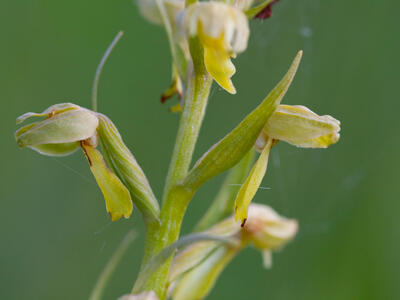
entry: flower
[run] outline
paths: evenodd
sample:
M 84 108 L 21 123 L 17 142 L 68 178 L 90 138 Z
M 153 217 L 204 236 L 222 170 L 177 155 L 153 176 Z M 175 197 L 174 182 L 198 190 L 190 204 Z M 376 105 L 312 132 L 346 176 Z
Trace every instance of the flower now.
M 205 232 L 205 234 L 222 237 L 229 237 L 238 243 L 230 244 L 224 244 L 214 241 L 204 241 L 195 243 L 187 247 L 174 258 L 171 268 L 169 278 L 171 287 L 169 292 L 174 300 L 187 300 L 204 299 L 215 284 L 220 274 L 231 260 L 244 248 L 249 245 L 252 245 L 262 252 L 265 267 L 271 267 L 271 252 L 275 250 L 280 249 L 293 239 L 296 234 L 298 229 L 298 225 L 296 220 L 286 218 L 281 216 L 271 208 L 265 205 L 259 204 L 251 204 L 249 210 L 248 221 L 243 228 L 231 217 L 221 221 Z
M 261 153 L 245 182 L 239 191 L 235 201 L 235 218 L 241 220 L 243 225 L 246 220 L 248 206 L 254 197 L 266 172 L 270 150 L 275 143 L 281 140 L 301 148 L 326 148 L 339 140 L 340 122 L 331 116 L 319 116 L 304 106 L 280 105 L 268 120 L 256 142 L 255 148 Z
M 292 219 L 288 219 L 280 215 L 270 207 L 262 204 L 251 204 L 249 207 L 248 216 L 248 220 L 245 225 L 243 233 L 244 239 L 246 239 L 263 253 L 264 265 L 266 267 L 271 267 L 271 251 L 276 250 L 281 248 L 294 238 L 298 230 L 298 224 L 296 220 Z
M 169 20 L 174 20 L 176 15 L 182 10 L 184 9 L 185 1 L 183 0 L 138 0 L 138 5 L 140 12 L 146 19 L 152 23 L 159 25 L 163 24 L 163 18 L 160 12 L 159 4 L 156 2 L 159 1 L 165 8 L 166 13 Z
M 27 125 L 19 129 L 15 134 L 18 146 L 22 148 L 28 147 L 42 154 L 52 156 L 64 156 L 70 154 L 79 148 L 79 141 L 87 139 L 95 135 L 97 127 L 99 123 L 96 115 L 92 112 L 71 103 L 63 103 L 51 106 L 42 113 L 35 113 L 29 112 L 17 118 L 17 124 L 21 123 L 29 118 L 36 117 L 36 118 L 45 117 L 45 120 Z
M 236 54 L 242 52 L 246 49 L 249 36 L 249 31 L 248 20 L 242 11 L 237 8 L 221 2 L 198 2 L 189 6 L 180 17 L 178 14 L 178 20 L 184 33 L 188 37 L 197 36 L 204 48 L 204 63 L 208 72 L 219 85 L 230 93 L 235 95 L 236 91 L 231 79 L 235 72 L 235 67 L 231 61 L 231 57 L 235 57 Z
M 340 121 L 328 115 L 320 116 L 313 112 L 305 106 L 297 105 L 280 105 L 274 114 L 270 117 L 265 126 L 262 133 L 262 138 L 269 137 L 275 140 L 281 140 L 302 148 L 326 148 L 332 144 L 336 143 L 340 137 Z
M 123 217 L 129 218 L 133 210 L 132 199 L 144 214 L 154 218 L 158 218 L 159 208 L 146 177 L 134 158 L 123 142 L 114 124 L 105 116 L 71 103 L 63 103 L 51 106 L 42 113 L 27 113 L 17 118 L 17 124 L 31 118 L 46 118 L 25 126 L 16 131 L 15 135 L 17 143 L 20 148 L 29 147 L 43 155 L 52 156 L 63 156 L 71 154 L 79 148 L 83 150 L 96 181 L 104 196 L 107 210 L 113 222 Z M 96 149 L 99 142 L 102 147 L 110 168 L 106 164 L 100 151 Z

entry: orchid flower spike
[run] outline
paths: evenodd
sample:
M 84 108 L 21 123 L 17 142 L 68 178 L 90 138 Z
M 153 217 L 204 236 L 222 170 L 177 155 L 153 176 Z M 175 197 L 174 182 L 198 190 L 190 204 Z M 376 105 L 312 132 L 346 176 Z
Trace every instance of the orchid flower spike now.
M 236 70 L 235 67 L 231 61 L 231 57 L 235 57 L 237 53 L 241 53 L 246 49 L 249 36 L 249 28 L 248 21 L 244 13 L 239 9 L 233 6 L 221 2 L 212 1 L 208 2 L 198 2 L 187 7 L 182 14 L 178 15 L 177 19 L 183 33 L 188 38 L 197 36 L 204 48 L 204 63 L 208 72 L 219 85 L 231 94 L 235 94 L 236 90 L 231 80 Z

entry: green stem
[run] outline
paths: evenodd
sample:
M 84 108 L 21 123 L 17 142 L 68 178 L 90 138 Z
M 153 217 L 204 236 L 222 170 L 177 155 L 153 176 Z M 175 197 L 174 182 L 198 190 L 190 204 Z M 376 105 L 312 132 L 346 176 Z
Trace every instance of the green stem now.
M 179 237 L 181 225 L 186 208 L 194 194 L 190 191 L 186 190 L 178 184 L 188 172 L 192 158 L 193 153 L 204 116 L 212 81 L 203 64 L 203 49 L 197 39 L 191 39 L 190 44 L 191 52 L 193 59 L 193 71 L 188 80 L 188 86 L 185 93 L 185 99 L 183 111 L 180 121 L 178 132 L 164 191 L 164 199 L 160 217 L 160 223 L 152 222 L 147 224 L 146 241 L 145 252 L 142 267 L 146 264 L 148 260 L 167 246 L 176 241 Z M 152 290 L 156 292 L 161 300 L 165 299 L 167 286 L 168 272 L 172 257 L 151 276 L 146 285 L 146 290 Z

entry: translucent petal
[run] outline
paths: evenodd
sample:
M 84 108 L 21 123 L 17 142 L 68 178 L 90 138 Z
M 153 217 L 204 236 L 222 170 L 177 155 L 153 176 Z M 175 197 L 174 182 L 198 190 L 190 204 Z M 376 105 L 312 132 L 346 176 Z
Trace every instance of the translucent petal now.
M 80 147 L 80 143 L 78 142 L 73 142 L 71 143 L 47 144 L 38 145 L 34 146 L 30 146 L 28 147 L 32 149 L 43 155 L 52 156 L 65 156 L 69 155 L 73 153 Z

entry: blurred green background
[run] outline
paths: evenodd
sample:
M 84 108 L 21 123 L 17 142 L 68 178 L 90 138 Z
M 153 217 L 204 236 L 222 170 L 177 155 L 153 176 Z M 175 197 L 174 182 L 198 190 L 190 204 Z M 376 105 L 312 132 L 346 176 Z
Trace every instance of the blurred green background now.
M 225 271 L 208 299 L 294 299 L 298 300 L 325 299 L 400 299 L 400 219 L 399 100 L 398 91 L 400 62 L 399 1 L 285 0 L 275 6 L 273 18 L 263 22 L 256 20 L 251 23 L 251 37 L 247 51 L 235 60 L 238 71 L 233 80 L 239 92 L 233 97 L 214 84 L 205 121 L 195 155 L 196 159 L 251 111 L 283 75 L 298 50 L 304 49 L 303 63 L 283 103 L 305 105 L 320 114 L 330 114 L 342 121 L 341 141 L 327 150 L 300 149 L 281 143 L 274 148 L 268 173 L 262 184 L 272 189 L 259 191 L 255 200 L 273 206 L 279 213 L 299 220 L 300 232 L 294 241 L 275 256 L 272 270 L 262 269 L 260 254 L 251 248 L 241 253 Z M 170 57 L 163 29 L 145 22 L 132 1 L 77 1 L 20 0 L 0 2 L 0 99 L 1 103 L 0 232 L 0 299 L 87 299 L 98 274 L 124 235 L 133 227 L 141 234 L 122 261 L 106 292 L 106 299 L 114 299 L 129 291 L 137 273 L 143 249 L 143 225 L 137 211 L 132 218 L 111 224 L 104 208 L 104 202 L 81 152 L 65 158 L 47 158 L 29 150 L 19 150 L 14 142 L 15 118 L 26 111 L 41 111 L 55 103 L 70 101 L 89 108 L 92 81 L 96 67 L 106 48 L 120 29 L 126 33 L 104 68 L 99 91 L 99 109 L 113 120 L 148 176 L 157 195 L 161 194 L 175 137 L 178 116 L 168 113 L 168 105 L 160 105 L 159 94 L 170 84 Z M 210 203 L 224 176 L 220 176 L 199 191 L 189 208 L 183 231 L 188 233 Z

